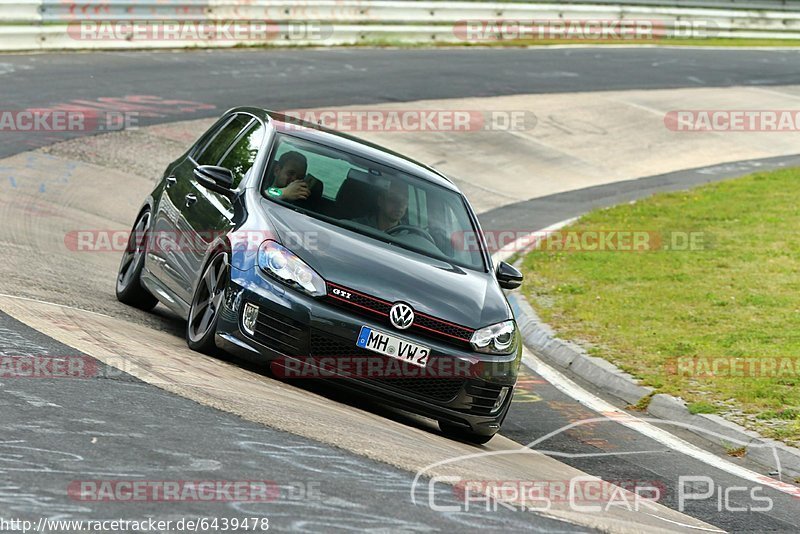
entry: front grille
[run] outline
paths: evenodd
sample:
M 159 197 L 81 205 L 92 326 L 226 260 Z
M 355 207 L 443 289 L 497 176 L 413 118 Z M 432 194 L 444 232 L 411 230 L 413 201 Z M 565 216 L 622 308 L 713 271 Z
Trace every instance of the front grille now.
M 345 301 L 340 301 L 340 302 L 349 304 L 371 310 L 378 314 L 388 316 L 392 304 L 382 300 L 368 296 L 368 295 L 354 292 L 350 294 L 350 298 Z
M 479 383 L 471 382 L 467 384 L 466 392 L 472 399 L 470 413 L 478 415 L 490 415 L 493 407 L 499 396 L 501 391 L 504 386 L 487 383 Z
M 255 329 L 255 339 L 262 344 L 287 355 L 294 356 L 306 354 L 308 349 L 308 334 L 303 324 L 277 312 L 268 309 L 260 306 Z
M 370 379 L 390 388 L 395 389 L 442 402 L 447 402 L 455 398 L 461 389 L 464 381 L 463 379 L 447 378 L 442 379 L 430 378 L 396 378 L 392 379 Z
M 474 331 L 474 330 L 432 317 L 425 314 L 417 313 L 413 324 L 420 328 L 431 330 L 438 334 L 453 338 L 459 341 L 468 343 Z
M 383 387 L 391 389 L 440 402 L 447 402 L 456 397 L 462 388 L 465 381 L 463 378 L 446 378 L 424 377 L 393 378 L 368 377 L 370 378 L 358 378 L 359 382 L 376 383 Z M 357 347 L 355 343 L 336 336 L 332 336 L 312 329 L 311 334 L 310 355 L 315 358 L 324 357 L 341 357 L 386 358 L 376 353 Z
M 349 342 L 339 337 L 326 334 L 312 328 L 311 333 L 311 344 L 310 355 L 313 357 L 351 357 L 380 356 L 375 353 L 366 350 L 356 346 L 354 342 Z
M 334 305 L 345 308 L 359 314 L 375 319 L 380 317 L 383 323 L 390 326 L 389 313 L 392 303 L 328 281 L 327 301 Z M 463 348 L 470 348 L 470 340 L 474 330 L 425 314 L 415 311 L 415 317 L 414 322 L 408 331 L 417 333 L 424 336 L 443 340 Z M 348 294 L 346 298 L 341 292 Z
M 329 301 L 334 304 L 370 314 L 374 318 L 377 314 L 388 318 L 389 313 L 392 303 L 351 289 L 340 285 L 327 282 L 327 296 Z

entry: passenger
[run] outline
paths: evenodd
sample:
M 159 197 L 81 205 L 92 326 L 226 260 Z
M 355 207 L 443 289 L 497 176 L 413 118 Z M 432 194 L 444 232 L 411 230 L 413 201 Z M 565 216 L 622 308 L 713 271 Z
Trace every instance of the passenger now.
M 377 193 L 376 203 L 377 209 L 374 213 L 354 219 L 354 222 L 375 228 L 384 232 L 400 224 L 407 211 L 408 203 L 408 187 L 405 182 L 398 180 L 393 180 L 386 189 L 382 189 Z
M 310 198 L 317 198 L 321 197 L 322 182 L 310 175 L 306 176 L 307 168 L 307 160 L 304 155 L 296 151 L 292 151 L 282 154 L 274 168 L 274 179 L 271 186 L 267 189 L 267 194 L 289 201 L 304 201 Z

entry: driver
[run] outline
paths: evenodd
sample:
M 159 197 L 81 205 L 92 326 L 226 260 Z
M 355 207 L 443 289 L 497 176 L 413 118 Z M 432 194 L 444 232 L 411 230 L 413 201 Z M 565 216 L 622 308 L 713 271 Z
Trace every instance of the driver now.
M 399 180 L 391 180 L 387 189 L 382 189 L 378 192 L 376 201 L 377 209 L 375 213 L 354 219 L 354 222 L 372 227 L 385 232 L 401 223 L 401 219 L 405 216 L 408 205 L 408 188 L 407 184 Z

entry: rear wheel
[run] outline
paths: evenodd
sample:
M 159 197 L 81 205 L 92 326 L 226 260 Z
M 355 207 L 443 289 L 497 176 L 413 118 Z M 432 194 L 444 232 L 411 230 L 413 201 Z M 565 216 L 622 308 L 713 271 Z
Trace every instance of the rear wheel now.
M 188 346 L 194 350 L 208 354 L 217 351 L 214 339 L 225 290 L 228 284 L 229 274 L 228 253 L 219 251 L 209 262 L 195 291 L 191 306 L 188 320 L 186 337 Z
M 131 232 L 128 243 L 122 258 L 119 269 L 116 286 L 116 297 L 120 302 L 147 311 L 153 308 L 158 301 L 147 289 L 142 286 L 140 277 L 143 268 L 146 249 L 147 235 L 150 226 L 151 216 L 150 210 L 146 210 L 138 218 Z
M 463 427 L 445 422 L 439 420 L 439 425 L 440 429 L 444 435 L 452 439 L 474 444 L 484 444 L 491 440 L 495 435 L 484 435 L 475 433 Z

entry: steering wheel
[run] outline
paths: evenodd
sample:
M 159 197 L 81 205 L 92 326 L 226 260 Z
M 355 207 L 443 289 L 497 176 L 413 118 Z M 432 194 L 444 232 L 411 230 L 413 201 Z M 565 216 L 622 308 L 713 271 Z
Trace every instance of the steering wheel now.
M 437 246 L 432 236 L 426 231 L 418 227 L 410 225 L 402 224 L 391 228 L 386 231 L 389 235 L 393 235 L 404 232 L 415 234 L 420 236 L 431 242 L 435 246 Z

